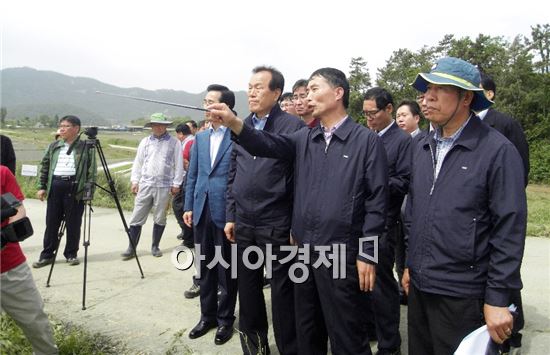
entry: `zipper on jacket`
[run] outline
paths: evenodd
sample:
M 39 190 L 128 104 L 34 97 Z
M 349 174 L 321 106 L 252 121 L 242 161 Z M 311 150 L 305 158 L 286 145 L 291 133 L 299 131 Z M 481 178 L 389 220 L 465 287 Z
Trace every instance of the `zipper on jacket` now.
M 475 252 L 476 239 L 477 231 L 477 218 L 474 217 L 473 220 L 473 238 L 472 257 L 472 264 L 470 265 L 470 269 L 473 269 L 475 266 L 476 253 Z
M 432 185 L 430 191 L 430 197 L 433 193 L 434 187 L 435 187 L 436 177 L 436 167 L 434 155 L 433 149 L 430 143 L 429 145 L 430 151 L 432 164 L 433 170 L 433 180 Z

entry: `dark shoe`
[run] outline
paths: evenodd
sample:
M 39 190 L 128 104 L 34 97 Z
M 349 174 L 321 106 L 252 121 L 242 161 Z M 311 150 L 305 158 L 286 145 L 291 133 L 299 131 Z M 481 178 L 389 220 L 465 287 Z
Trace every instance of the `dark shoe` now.
M 196 297 L 200 295 L 200 286 L 197 285 L 193 283 L 189 290 L 186 290 L 184 293 L 184 297 L 188 299 L 191 299 Z
M 152 255 L 155 257 L 161 257 L 163 254 L 159 248 L 157 247 L 159 246 L 153 246 L 151 250 Z
M 206 334 L 210 330 L 217 327 L 215 326 L 218 326 L 214 323 L 207 322 L 202 320 L 190 331 L 189 336 L 189 338 L 192 339 L 198 338 Z
M 218 327 L 216 332 L 215 339 L 215 344 L 217 345 L 221 345 L 227 342 L 232 337 L 233 333 L 233 326 L 223 325 Z
M 72 258 L 67 258 L 66 261 L 69 265 L 74 266 L 78 265 L 80 264 L 79 259 L 75 257 L 70 257 Z
M 153 226 L 152 245 L 152 250 L 151 248 L 152 255 L 156 257 L 160 257 L 163 255 L 159 248 L 160 241 L 163 233 L 165 229 L 165 225 L 160 225 L 155 223 Z
M 133 258 L 134 256 L 134 251 L 132 247 L 130 246 L 129 246 L 126 251 L 120 254 L 123 260 L 129 260 Z
M 398 349 L 393 351 L 385 350 L 379 350 L 374 354 L 377 355 L 401 355 L 401 353 L 400 349 Z
M 33 263 L 33 268 L 40 268 L 50 264 L 53 262 L 53 258 L 49 258 L 47 259 L 40 259 L 36 262 Z
M 129 237 L 137 248 L 141 234 L 142 226 L 134 225 L 129 227 Z M 129 260 L 133 258 L 134 256 L 134 248 L 132 247 L 132 243 L 129 243 L 129 245 L 126 251 L 122 253 L 121 254 L 122 259 L 125 260 Z
M 192 249 L 196 246 L 195 245 L 193 241 L 189 242 L 184 240 L 181 245 L 182 245 L 190 249 Z

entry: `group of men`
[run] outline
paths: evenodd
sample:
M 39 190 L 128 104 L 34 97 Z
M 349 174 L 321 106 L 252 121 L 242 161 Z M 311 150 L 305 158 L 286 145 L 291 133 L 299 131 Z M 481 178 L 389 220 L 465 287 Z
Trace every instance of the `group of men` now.
M 214 343 L 220 345 L 232 338 L 236 297 L 239 301 L 239 331 L 243 354 L 269 354 L 268 321 L 263 285 L 265 265 L 271 288 L 273 329 L 277 348 L 281 354 L 325 354 L 329 345 L 333 354 L 370 354 L 369 340 L 378 340 L 378 354 L 400 354 L 399 313 L 399 288 L 408 296 L 408 341 L 410 354 L 452 354 L 464 336 L 485 323 L 494 342 L 503 344 L 517 327 L 508 308 L 512 302 L 521 307 L 520 268 L 525 239 L 526 213 L 525 186 L 529 169 L 518 152 L 525 156 L 523 143 L 512 142 L 492 128 L 503 122 L 490 123 L 493 88 L 484 93 L 479 69 L 461 59 L 441 58 L 429 73 L 419 73 L 412 85 L 423 95 L 420 101 L 404 101 L 396 107 L 389 91 L 374 87 L 364 94 L 363 108 L 366 128 L 347 114 L 350 90 L 345 74 L 335 68 L 321 68 L 294 85 L 292 94 L 283 96 L 284 76 L 272 66 L 255 67 L 248 85 L 249 115 L 244 119 L 237 118 L 234 93 L 221 84 L 209 85 L 203 102 L 210 127 L 193 136 L 193 127 L 176 127 L 178 141 L 165 130 L 171 122 L 161 113 L 151 116 L 152 134 L 141 141 L 132 171 L 132 190 L 137 196 L 130 224 L 131 242 L 123 257 L 132 258 L 148 213 L 155 207 L 151 255 L 162 256 L 159 245 L 166 221 L 166 207 L 173 194 L 174 210 L 182 229 L 181 239 L 199 255 L 195 285 L 200 291 L 201 317 L 188 336 L 195 340 L 216 327 Z M 62 143 L 53 143 L 43 162 L 40 198 L 49 192 L 45 248 L 35 268 L 51 263 L 52 229 L 57 231 L 60 212 L 50 213 L 50 202 L 66 181 L 75 181 L 80 170 L 66 151 L 72 146 L 70 129 L 77 124 L 71 117 L 61 119 Z M 224 260 L 237 263 L 236 279 L 228 265 L 212 265 L 220 253 Z M 417 129 L 421 113 L 430 121 L 430 133 Z M 66 246 L 65 255 L 70 264 L 76 257 L 74 246 Z M 394 261 L 398 266 L 398 280 L 393 276 Z M 517 133 L 512 119 L 505 126 Z M 236 244 L 236 260 L 232 260 L 232 243 Z M 60 198 L 55 209 L 65 208 Z M 89 169 L 95 168 L 95 160 L 90 159 Z

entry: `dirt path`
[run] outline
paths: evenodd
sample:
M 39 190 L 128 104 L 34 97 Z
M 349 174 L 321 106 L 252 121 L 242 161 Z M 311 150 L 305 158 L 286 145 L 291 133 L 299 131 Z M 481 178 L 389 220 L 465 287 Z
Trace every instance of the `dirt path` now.
M 158 258 L 151 257 L 150 251 L 152 223 L 150 218 L 144 229 L 138 250 L 145 279 L 141 279 L 135 260 L 122 262 L 119 255 L 128 245 L 117 209 L 94 208 L 89 253 L 86 310 L 82 311 L 83 264 L 69 267 L 62 258 L 56 262 L 50 288 L 45 287 L 49 268 L 33 269 L 33 274 L 46 304 L 46 310 L 57 318 L 79 324 L 94 332 L 100 332 L 126 342 L 132 353 L 153 354 L 164 354 L 171 349 L 174 341 L 178 347 L 176 353 L 217 354 L 241 354 L 237 333 L 229 342 L 222 346 L 214 345 L 214 332 L 193 341 L 188 338 L 188 332 L 199 320 L 200 311 L 198 299 L 186 300 L 182 294 L 191 284 L 192 270 L 179 271 L 171 264 L 170 253 L 180 242 L 174 237 L 178 234 L 176 221 L 170 215 L 161 246 L 165 256 Z M 528 238 L 522 273 L 524 280 L 523 300 L 526 313 L 527 324 L 524 334 L 523 354 L 544 354 L 550 346 L 550 239 L 538 238 Z M 36 234 L 22 244 L 29 263 L 37 260 L 41 250 L 46 204 L 29 198 L 25 204 Z M 402 307 L 402 315 L 403 353 L 406 354 L 406 307 Z M 270 339 L 272 354 L 277 354 L 272 332 L 270 328 Z M 266 288 L 265 296 L 270 308 L 270 291 Z M 83 261 L 84 251 L 82 246 L 78 255 Z M 131 213 L 126 212 L 127 219 Z

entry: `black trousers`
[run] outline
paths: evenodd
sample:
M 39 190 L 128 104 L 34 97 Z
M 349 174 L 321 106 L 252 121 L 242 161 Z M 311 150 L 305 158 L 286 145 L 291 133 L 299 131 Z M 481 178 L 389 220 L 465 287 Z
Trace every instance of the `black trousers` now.
M 408 345 L 409 354 L 442 355 L 453 354 L 464 337 L 484 324 L 483 315 L 483 299 L 467 299 L 433 294 L 420 291 L 411 283 L 409 290 L 408 317 Z
M 186 225 L 183 220 L 184 207 L 185 197 L 185 184 L 184 182 L 180 188 L 180 192 L 173 197 L 172 203 L 172 207 L 176 220 L 182 231 L 183 235 L 183 240 L 187 243 L 193 244 L 194 242 L 193 232 L 193 228 Z
M 271 254 L 277 259 L 271 263 L 271 269 L 266 271 L 271 273 L 271 294 L 273 327 L 276 344 L 280 354 L 297 354 L 296 331 L 294 305 L 294 285 L 288 276 L 288 270 L 294 260 L 290 260 L 282 265 L 279 261 L 290 255 L 288 251 L 281 251 L 281 246 L 289 244 L 290 231 L 266 227 L 253 227 L 241 225 L 237 225 L 236 230 L 237 253 L 238 257 L 239 321 L 239 326 L 242 349 L 244 354 L 268 354 L 268 324 L 266 306 L 263 291 L 263 281 L 266 250 L 266 244 L 271 246 Z M 247 266 L 244 260 L 253 265 L 258 262 L 258 254 L 245 252 L 252 247 L 259 248 L 264 256 L 264 262 L 259 264 L 253 269 Z
M 400 314 L 399 289 L 398 285 L 393 273 L 393 268 L 395 256 L 395 241 L 399 233 L 400 224 L 393 227 L 389 228 L 387 233 L 379 240 L 378 257 L 378 263 L 376 266 L 376 277 L 375 286 L 373 292 L 367 295 L 366 318 L 367 325 L 374 323 L 378 342 L 378 349 L 385 351 L 392 352 L 400 348 L 401 344 L 401 337 L 399 332 Z
M 398 281 L 397 279 L 400 294 L 404 293 L 401 286 L 401 282 L 403 275 L 405 267 L 405 248 L 404 233 L 403 226 L 401 220 L 398 223 L 398 229 L 396 233 L 395 246 L 395 269 L 398 276 Z
M 231 277 L 231 267 L 226 268 L 218 262 L 212 267 L 207 267 L 216 257 L 221 256 L 227 264 L 231 265 L 231 243 L 226 239 L 224 231 L 216 226 L 211 217 L 208 201 L 205 202 L 205 210 L 202 214 L 199 222 L 195 227 L 195 243 L 200 245 L 200 254 L 206 258 L 200 262 L 200 276 L 197 280 L 200 288 L 201 320 L 211 323 L 216 323 L 220 326 L 224 325 L 229 326 L 233 325 L 235 318 L 234 314 L 237 295 L 237 280 Z M 218 298 L 218 287 L 221 293 Z M 216 249 L 218 249 L 218 255 L 216 255 Z
M 346 278 L 334 278 L 332 268 L 321 265 L 315 269 L 312 265 L 317 261 L 319 254 L 311 252 L 311 262 L 306 267 L 309 275 L 305 282 L 295 284 L 296 323 L 298 343 L 298 351 L 300 355 L 319 354 L 327 354 L 327 343 L 323 331 L 325 324 L 330 340 L 332 354 L 371 354 L 371 352 L 366 333 L 366 327 L 361 310 L 364 303 L 364 293 L 360 291 L 356 261 L 356 255 L 352 254 L 347 255 L 346 262 Z
M 73 182 L 69 181 L 53 179 L 51 185 L 47 200 L 46 223 L 46 229 L 44 234 L 43 247 L 43 251 L 41 252 L 40 259 L 47 259 L 52 258 L 57 246 L 59 229 L 62 221 L 65 220 L 66 226 L 66 243 L 63 255 L 67 258 L 77 257 L 77 253 L 79 248 L 80 232 L 84 207 L 83 201 L 78 201 L 73 198 Z

